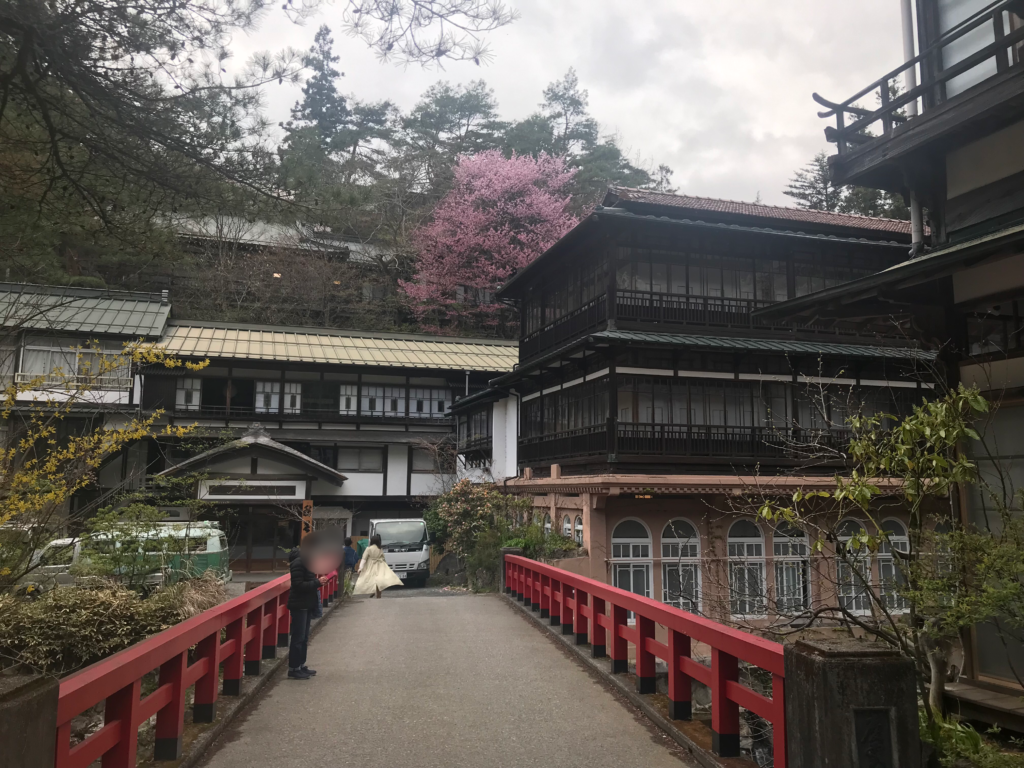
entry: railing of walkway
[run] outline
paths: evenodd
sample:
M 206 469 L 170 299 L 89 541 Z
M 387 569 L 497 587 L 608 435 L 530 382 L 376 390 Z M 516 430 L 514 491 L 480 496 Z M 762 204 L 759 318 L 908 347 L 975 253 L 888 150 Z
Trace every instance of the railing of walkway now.
M 774 768 L 787 768 L 785 717 L 783 646 L 656 601 L 528 558 L 505 554 L 505 590 L 568 634 L 574 634 L 577 645 L 591 644 L 593 657 L 610 656 L 613 674 L 628 672 L 628 643 L 635 647 L 637 689 L 639 693 L 656 693 L 655 658 L 663 660 L 668 667 L 668 694 L 671 718 L 688 721 L 692 717 L 691 692 L 693 679 L 709 687 L 712 701 L 712 745 L 715 753 L 726 758 L 740 755 L 740 706 L 773 724 Z M 759 667 L 772 675 L 771 699 L 740 683 L 739 661 Z M 710 667 L 691 657 L 692 643 L 705 643 L 712 650 Z M 656 624 L 667 628 L 667 643 L 660 642 L 655 635 Z M 628 613 L 635 615 L 635 624 L 629 625 Z
M 155 760 L 180 759 L 187 689 L 194 685 L 193 722 L 213 722 L 223 666 L 222 695 L 240 695 L 242 675 L 260 675 L 261 659 L 274 659 L 277 647 L 287 647 L 289 629 L 289 576 L 283 576 L 207 611 L 63 679 L 60 684 L 57 721 L 56 768 L 86 768 L 102 757 L 102 768 L 136 768 L 139 726 L 156 716 Z M 75 746 L 71 745 L 71 720 L 104 701 L 104 725 Z M 332 572 L 320 590 L 322 604 L 327 605 L 339 594 L 338 572 Z M 142 678 L 159 669 L 157 687 L 142 697 Z

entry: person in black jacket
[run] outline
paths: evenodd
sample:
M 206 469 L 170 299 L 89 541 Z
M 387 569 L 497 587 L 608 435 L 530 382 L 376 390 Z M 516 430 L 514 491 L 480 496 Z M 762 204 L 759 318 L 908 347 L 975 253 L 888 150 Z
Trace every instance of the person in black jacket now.
M 306 659 L 310 627 L 315 608 L 320 603 L 319 587 L 326 581 L 326 577 L 319 577 L 307 568 L 300 553 L 300 549 L 296 548 L 289 554 L 291 583 L 288 604 L 291 622 L 291 635 L 289 651 L 289 664 L 288 679 L 309 680 L 317 672 L 306 667 Z

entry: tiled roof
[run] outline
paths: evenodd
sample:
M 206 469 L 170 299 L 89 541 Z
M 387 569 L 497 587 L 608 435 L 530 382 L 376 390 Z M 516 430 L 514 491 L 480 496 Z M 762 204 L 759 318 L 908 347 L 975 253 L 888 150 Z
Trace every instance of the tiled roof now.
M 155 337 L 162 333 L 168 321 L 170 306 L 165 296 L 158 294 L 95 289 L 10 283 L 0 283 L 0 327 L 63 332 L 76 332 L 122 335 L 136 337 Z
M 518 342 L 483 339 L 473 339 L 312 328 L 178 321 L 171 324 L 160 343 L 168 352 L 180 356 L 341 364 L 468 371 L 507 372 L 518 362 Z
M 909 221 L 828 212 L 702 197 L 683 195 L 621 187 L 610 187 L 605 205 L 612 205 L 615 197 L 623 201 L 685 210 L 713 212 L 812 224 L 850 228 L 909 235 L 911 231 Z

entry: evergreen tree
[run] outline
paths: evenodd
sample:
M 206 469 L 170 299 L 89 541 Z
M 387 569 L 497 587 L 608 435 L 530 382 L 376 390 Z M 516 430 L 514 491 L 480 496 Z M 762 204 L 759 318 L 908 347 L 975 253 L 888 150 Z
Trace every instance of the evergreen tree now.
M 783 193 L 797 200 L 798 207 L 808 209 L 876 217 L 909 220 L 910 214 L 902 196 L 876 189 L 856 186 L 837 186 L 833 184 L 829 172 L 826 152 L 821 151 L 802 169 L 796 172 Z
M 795 173 L 783 193 L 797 200 L 797 206 L 805 209 L 832 212 L 838 212 L 844 198 L 844 189 L 833 184 L 829 172 L 826 153 L 822 151 L 815 155 L 814 159 L 803 168 Z

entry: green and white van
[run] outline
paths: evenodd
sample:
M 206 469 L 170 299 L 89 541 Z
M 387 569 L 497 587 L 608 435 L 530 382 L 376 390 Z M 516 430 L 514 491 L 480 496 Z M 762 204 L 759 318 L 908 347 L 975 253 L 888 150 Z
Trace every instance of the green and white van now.
M 144 576 L 144 587 L 152 589 L 184 579 L 196 577 L 207 571 L 213 571 L 225 584 L 231 580 L 227 537 L 216 523 L 156 523 L 143 532 L 135 532 L 122 538 L 115 532 L 54 540 L 33 554 L 32 571 L 22 580 L 22 584 L 47 589 L 57 585 L 84 585 L 96 582 L 96 577 L 74 574 L 76 565 L 88 566 L 91 553 L 102 553 L 126 546 L 126 539 L 138 548 L 137 559 L 145 562 L 145 570 L 152 570 Z

